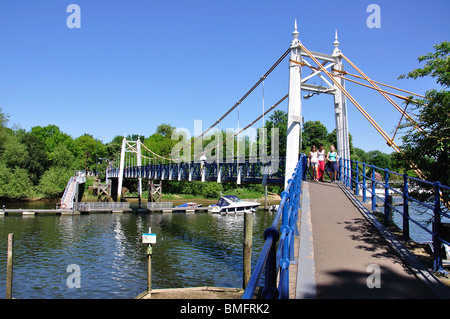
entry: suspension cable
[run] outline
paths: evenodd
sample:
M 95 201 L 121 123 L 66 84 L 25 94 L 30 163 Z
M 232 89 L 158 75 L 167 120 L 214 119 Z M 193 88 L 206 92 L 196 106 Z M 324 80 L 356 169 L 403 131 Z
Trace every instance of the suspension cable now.
M 228 138 L 220 144 L 217 145 L 210 148 L 211 149 L 204 150 L 204 153 L 208 152 L 226 143 L 226 142 L 240 134 L 252 126 L 264 116 L 271 112 L 274 109 L 286 99 L 288 98 L 289 94 L 286 94 L 286 95 L 273 105 L 266 111 L 261 115 L 256 118 L 256 119 L 233 135 Z
M 374 83 L 394 89 L 406 93 L 423 98 L 427 98 L 425 96 L 412 92 L 399 88 L 373 80 L 372 80 Z M 359 75 L 350 73 L 350 72 L 340 70 L 332 69 L 332 71 L 335 71 L 345 75 L 349 75 L 360 79 L 365 79 L 365 78 Z
M 362 76 L 381 94 L 402 114 L 404 116 L 421 131 L 423 131 L 423 130 L 413 118 L 403 111 L 403 109 L 385 93 L 379 87 L 379 86 L 366 75 L 354 64 L 342 53 L 341 52 L 341 56 Z
M 311 53 L 304 45 L 300 43 L 301 48 L 319 67 L 334 83 L 346 96 L 355 106 L 362 114 L 383 137 L 387 141 L 388 145 L 393 147 L 395 151 L 399 152 L 400 151 L 397 145 L 389 137 L 384 131 L 373 119 L 361 106 L 348 92 L 325 68 Z
M 193 144 L 196 141 L 201 138 L 213 128 L 217 125 L 226 117 L 237 107 L 260 85 L 270 74 L 284 59 L 290 52 L 291 50 L 289 47 L 282 55 L 269 69 L 242 97 L 226 112 L 212 125 L 202 133 L 191 141 L 189 145 Z M 180 151 L 181 150 L 177 150 L 164 156 L 165 157 L 171 156 Z

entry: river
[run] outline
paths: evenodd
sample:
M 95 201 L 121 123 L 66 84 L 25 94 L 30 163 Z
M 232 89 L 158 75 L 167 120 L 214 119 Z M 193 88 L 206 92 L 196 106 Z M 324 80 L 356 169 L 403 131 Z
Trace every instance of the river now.
M 141 242 L 141 236 L 151 227 L 152 232 L 157 234 L 157 242 L 153 249 L 152 270 L 152 288 L 173 288 L 202 286 L 235 287 L 242 287 L 242 264 L 243 215 L 219 215 L 204 213 L 92 213 L 84 215 L 40 216 L 25 217 L 11 215 L 0 218 L 0 296 L 4 299 L 6 282 L 6 254 L 8 233 L 15 233 L 14 259 L 13 297 L 21 299 L 77 299 L 81 298 L 96 299 L 133 298 L 146 290 L 146 248 Z M 254 229 L 252 263 L 255 264 L 263 245 L 262 233 L 273 221 L 273 214 L 259 209 L 253 216 Z M 67 271 L 68 265 L 76 264 L 80 270 L 80 288 L 70 288 L 66 281 L 72 273 Z M 35 208 L 54 208 L 54 203 L 18 203 L 16 207 L 25 208 L 29 205 Z M 12 207 L 10 202 L 7 207 Z

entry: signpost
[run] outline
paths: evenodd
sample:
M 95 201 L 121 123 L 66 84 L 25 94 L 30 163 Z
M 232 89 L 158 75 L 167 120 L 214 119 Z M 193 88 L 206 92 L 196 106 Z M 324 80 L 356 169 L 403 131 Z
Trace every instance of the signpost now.
M 147 268 L 147 291 L 150 292 L 151 290 L 151 269 L 152 249 L 152 244 L 156 244 L 156 234 L 152 233 L 151 234 L 151 229 L 150 227 L 148 233 L 143 233 L 142 236 L 142 243 L 148 245 L 147 250 L 147 261 L 148 259 Z

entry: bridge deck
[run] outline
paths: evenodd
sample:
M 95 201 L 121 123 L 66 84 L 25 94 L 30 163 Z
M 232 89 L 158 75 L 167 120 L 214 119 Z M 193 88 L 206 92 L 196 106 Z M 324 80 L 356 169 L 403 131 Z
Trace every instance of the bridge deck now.
M 308 182 L 304 186 L 302 212 L 300 220 L 299 253 L 296 283 L 296 298 L 430 298 L 436 298 L 429 284 L 425 284 L 423 280 L 419 280 L 420 276 L 416 276 L 417 269 L 409 268 L 376 228 L 349 199 L 337 184 Z M 373 274 L 373 270 L 368 269 L 368 265 L 378 265 L 381 270 L 380 282 L 381 288 L 369 288 L 367 284 L 368 277 Z M 442 284 L 439 288 L 447 290 Z

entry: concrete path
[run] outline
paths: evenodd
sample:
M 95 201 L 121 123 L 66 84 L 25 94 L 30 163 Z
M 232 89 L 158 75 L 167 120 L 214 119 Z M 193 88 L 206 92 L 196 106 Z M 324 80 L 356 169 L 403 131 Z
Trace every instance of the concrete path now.
M 407 267 L 395 250 L 390 247 L 387 242 L 377 229 L 360 211 L 349 199 L 337 184 L 310 182 L 304 184 L 303 202 L 300 220 L 300 241 L 299 245 L 296 290 L 296 298 L 302 299 L 307 298 L 435 298 L 437 297 L 425 283 L 416 276 L 414 271 Z

